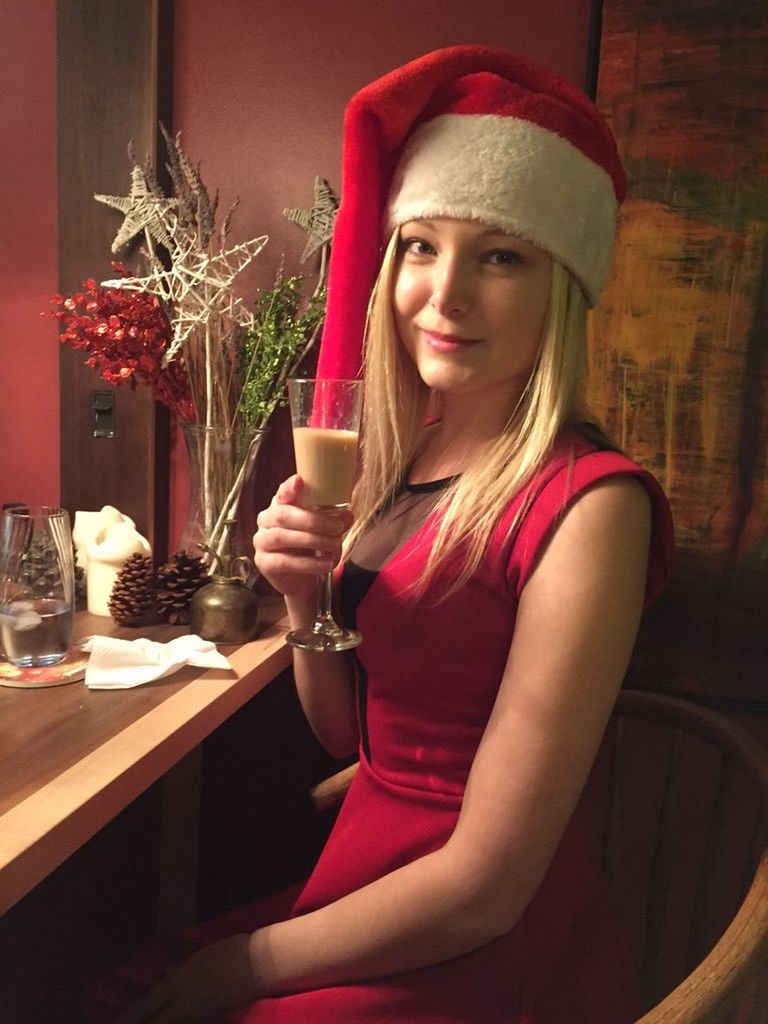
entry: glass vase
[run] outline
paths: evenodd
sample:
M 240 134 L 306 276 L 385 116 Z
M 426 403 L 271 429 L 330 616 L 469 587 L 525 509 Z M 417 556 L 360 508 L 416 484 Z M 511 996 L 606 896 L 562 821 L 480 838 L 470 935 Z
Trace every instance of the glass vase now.
M 239 549 L 243 546 L 238 542 L 236 526 L 241 496 L 252 484 L 255 464 L 265 430 L 255 430 L 244 440 L 236 430 L 184 423 L 182 427 L 189 463 L 190 496 L 187 516 L 179 547 L 189 554 L 204 558 L 208 565 L 223 557 L 250 553 Z

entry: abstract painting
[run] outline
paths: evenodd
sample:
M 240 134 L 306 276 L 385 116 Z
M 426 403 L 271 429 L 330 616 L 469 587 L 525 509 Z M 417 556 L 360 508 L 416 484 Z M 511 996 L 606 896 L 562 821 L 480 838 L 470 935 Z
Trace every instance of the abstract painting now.
M 630 685 L 704 698 L 735 709 L 768 711 L 768 7 L 763 0 L 603 0 L 597 102 L 616 134 L 629 182 L 610 280 L 590 328 L 589 399 L 593 412 L 625 450 L 657 475 L 673 505 L 677 550 L 672 584 L 646 617 L 630 675 Z

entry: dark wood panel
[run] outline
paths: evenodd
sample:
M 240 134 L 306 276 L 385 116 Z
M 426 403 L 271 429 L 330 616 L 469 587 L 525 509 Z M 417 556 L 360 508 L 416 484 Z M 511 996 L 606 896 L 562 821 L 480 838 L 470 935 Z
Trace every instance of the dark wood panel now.
M 161 815 L 161 786 L 156 786 L 129 807 L 25 897 L 0 917 L 0 955 L 4 967 L 0 975 L 0 1019 L 8 1024 L 83 1024 L 82 1001 L 86 986 L 117 963 L 123 962 L 155 936 L 157 913 L 157 836 Z
M 110 247 L 120 225 L 120 213 L 94 201 L 94 193 L 127 195 L 130 183 L 129 140 L 133 140 L 138 155 L 155 157 L 158 150 L 158 119 L 171 123 L 172 100 L 171 89 L 172 7 L 170 0 L 138 0 L 127 5 L 117 0 L 59 0 L 58 9 L 59 241 L 60 290 L 64 293 L 74 291 L 87 276 L 102 279 L 112 276 Z M 83 364 L 82 354 L 62 346 L 60 355 L 61 503 L 69 509 L 96 509 L 109 502 L 134 518 L 141 532 L 148 536 L 158 557 L 164 558 L 167 540 L 168 418 L 145 389 L 112 388 Z M 116 433 L 113 438 L 93 438 L 91 422 L 91 397 L 94 390 L 115 391 Z M 138 265 L 137 247 L 120 256 L 129 267 Z

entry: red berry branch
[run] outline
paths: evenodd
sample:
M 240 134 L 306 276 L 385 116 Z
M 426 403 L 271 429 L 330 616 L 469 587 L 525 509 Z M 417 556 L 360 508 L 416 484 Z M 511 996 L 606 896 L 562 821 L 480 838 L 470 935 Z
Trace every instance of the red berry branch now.
M 85 363 L 97 370 L 105 381 L 117 385 L 129 384 L 133 390 L 140 384 L 149 386 L 157 400 L 167 405 L 181 421 L 194 421 L 195 413 L 183 359 L 179 356 L 163 367 L 163 357 L 172 340 L 172 327 L 157 296 L 142 292 L 100 287 L 91 277 L 83 282 L 82 290 L 67 297 L 56 295 L 50 300 L 60 310 L 42 314 L 65 325 L 59 337 L 61 342 L 88 353 Z M 114 267 L 119 274 L 125 274 L 123 266 L 115 262 Z

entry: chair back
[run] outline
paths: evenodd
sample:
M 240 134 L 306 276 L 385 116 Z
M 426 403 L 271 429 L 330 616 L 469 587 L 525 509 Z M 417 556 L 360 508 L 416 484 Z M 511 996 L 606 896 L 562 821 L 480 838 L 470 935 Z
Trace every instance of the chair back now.
M 585 802 L 602 836 L 603 869 L 613 889 L 641 975 L 644 1013 L 642 1024 L 724 1021 L 751 978 L 768 964 L 768 760 L 764 747 L 721 715 L 688 702 L 653 693 L 624 691 L 620 696 L 587 787 Z

